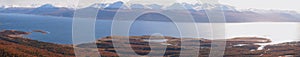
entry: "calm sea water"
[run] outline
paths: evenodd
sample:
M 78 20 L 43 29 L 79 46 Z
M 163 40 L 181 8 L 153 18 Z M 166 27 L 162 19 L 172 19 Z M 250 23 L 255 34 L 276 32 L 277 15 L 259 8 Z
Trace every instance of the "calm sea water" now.
M 63 44 L 71 44 L 72 42 L 72 18 L 55 17 L 45 16 L 26 15 L 22 14 L 0 14 L 0 28 L 1 30 L 10 29 L 16 30 L 27 31 L 29 32 L 33 30 L 43 30 L 49 32 L 49 34 L 34 33 L 30 35 L 26 36 L 29 38 L 46 42 L 49 42 Z M 260 37 L 264 37 L 269 38 L 273 40 L 273 43 L 285 42 L 290 41 L 294 41 L 298 40 L 299 36 L 299 28 L 299 23 L 293 23 L 283 22 L 279 23 L 267 22 L 258 22 L 254 23 L 227 23 L 226 26 L 226 38 L 239 37 L 251 36 Z M 132 24 L 132 26 L 130 30 L 130 35 L 133 36 L 150 35 L 155 33 L 159 33 L 166 36 L 172 36 L 176 37 L 180 36 L 180 34 L 175 24 L 171 22 L 165 22 L 143 21 L 137 21 Z M 100 37 L 110 36 L 111 26 L 112 21 L 110 20 L 97 20 L 96 23 L 96 35 L 97 39 L 102 38 Z M 197 36 L 186 36 L 189 37 L 193 37 L 210 38 L 211 29 L 210 31 L 209 23 L 197 23 L 199 35 Z M 183 24 L 190 25 L 194 23 L 180 23 Z
M 55 17 L 45 16 L 26 15 L 22 14 L 0 14 L 0 29 L 2 30 L 9 29 L 16 30 L 27 31 L 29 32 L 33 30 L 43 30 L 49 32 L 49 34 L 34 33 L 30 35 L 27 37 L 35 40 L 38 40 L 48 42 L 64 44 L 71 44 L 72 42 L 72 18 Z M 143 21 L 133 22 L 131 29 L 130 30 L 130 35 L 137 35 L 135 36 L 142 35 L 150 35 L 154 33 L 161 33 L 170 36 L 175 36 L 179 35 L 178 33 L 175 25 L 171 23 L 161 22 L 153 22 Z M 97 20 L 96 23 L 96 37 L 99 38 L 107 36 L 110 36 L 111 29 L 111 25 L 112 21 L 108 20 Z

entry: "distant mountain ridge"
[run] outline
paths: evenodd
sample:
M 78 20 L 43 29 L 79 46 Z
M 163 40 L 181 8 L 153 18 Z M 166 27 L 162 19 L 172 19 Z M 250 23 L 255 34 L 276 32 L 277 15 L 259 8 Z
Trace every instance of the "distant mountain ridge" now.
M 160 12 L 168 11 L 171 12 L 185 12 L 181 10 L 176 8 L 172 10 L 172 6 L 181 5 L 185 7 L 187 9 L 197 22 L 209 22 L 209 20 L 201 4 L 196 4 L 180 3 L 176 3 L 170 6 L 165 6 L 154 4 L 147 5 L 137 4 L 133 4 L 129 6 L 123 6 L 124 3 L 120 1 L 117 2 L 109 4 L 101 4 L 103 3 L 98 4 L 94 4 L 86 8 L 76 9 L 79 10 L 91 8 L 102 8 L 99 12 L 97 17 L 99 17 L 96 19 L 101 19 L 112 20 L 117 11 L 124 13 L 129 13 L 134 12 L 136 11 L 130 11 L 130 9 L 136 9 L 148 11 L 148 10 Z M 235 9 L 235 7 L 227 5 L 219 4 L 217 5 L 223 7 L 224 12 L 227 22 L 300 22 L 300 14 L 294 11 L 270 10 L 263 10 L 255 9 L 243 10 L 239 10 Z M 0 13 L 17 13 L 24 14 L 43 15 L 53 16 L 64 17 L 73 17 L 73 14 L 75 10 L 73 8 L 61 7 L 57 7 L 53 5 L 49 4 L 46 4 L 36 8 L 14 7 L 10 8 L 0 7 Z M 164 16 L 164 15 L 157 13 L 147 13 L 141 16 L 140 16 L 138 20 L 149 21 L 169 21 L 169 18 L 162 17 Z M 183 13 L 182 14 L 187 15 L 189 13 Z M 183 23 L 186 19 L 182 19 Z M 169 10 L 165 10 L 166 8 L 168 9 L 169 7 Z M 181 14 L 177 14 L 180 15 L 182 15 Z

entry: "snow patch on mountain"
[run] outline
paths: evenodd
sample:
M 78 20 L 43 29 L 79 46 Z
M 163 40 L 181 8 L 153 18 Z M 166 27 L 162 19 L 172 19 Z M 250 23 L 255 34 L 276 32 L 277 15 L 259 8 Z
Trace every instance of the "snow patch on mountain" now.
M 57 7 L 51 4 L 46 4 L 44 5 L 43 5 L 37 8 L 55 8 Z

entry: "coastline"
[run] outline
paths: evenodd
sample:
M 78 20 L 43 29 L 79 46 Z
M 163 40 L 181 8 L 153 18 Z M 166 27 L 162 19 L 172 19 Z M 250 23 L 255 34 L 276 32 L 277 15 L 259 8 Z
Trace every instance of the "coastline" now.
M 257 43 L 270 43 L 271 41 L 272 40 L 266 38 L 250 37 L 235 37 L 237 38 L 226 39 L 226 44 L 224 57 L 238 57 L 257 56 L 261 57 L 288 56 L 300 56 L 299 52 L 292 52 L 295 51 L 300 51 L 300 41 L 296 42 L 290 42 L 282 43 L 271 45 L 267 45 L 261 50 L 256 50 L 261 46 L 256 44 Z M 175 56 L 179 56 L 178 53 L 181 49 L 190 49 L 192 50 L 199 47 L 200 51 L 199 57 L 207 57 L 210 51 L 211 46 L 212 47 L 217 47 L 217 45 L 211 44 L 212 40 L 201 38 L 196 39 L 194 38 L 178 38 L 169 36 L 165 36 L 155 37 L 153 39 L 149 39 L 154 36 L 148 36 L 144 35 L 146 36 L 129 36 L 130 43 L 129 43 L 136 53 L 142 55 L 148 54 L 149 51 L 158 49 L 159 50 L 162 48 L 158 46 L 149 47 L 149 43 L 160 45 L 164 45 L 167 46 L 166 51 L 164 57 Z M 27 48 L 23 48 L 19 50 L 25 50 L 32 49 L 39 50 L 33 52 L 43 52 L 38 54 L 52 53 L 48 55 L 62 57 L 73 57 L 75 56 L 73 48 L 75 47 L 80 49 L 80 53 L 86 54 L 90 54 L 90 51 L 85 50 L 90 48 L 89 46 L 94 44 L 88 43 L 83 43 L 78 45 L 54 44 L 55 43 L 42 42 L 37 40 L 33 40 L 28 38 L 20 37 L 11 37 L 7 35 L 26 35 L 31 33 L 21 31 L 11 30 L 4 30 L 0 32 L 0 36 L 1 34 L 0 41 L 4 44 L 0 44 L 0 50 L 8 48 L 5 48 L 11 45 L 3 45 L 6 44 L 14 44 L 14 46 L 21 47 L 29 47 Z M 100 52 L 102 56 L 108 56 L 119 57 L 118 56 L 115 49 L 114 48 L 113 44 L 117 44 L 116 43 L 112 43 L 112 39 L 117 39 L 119 43 L 122 43 L 126 37 L 127 36 L 108 36 L 100 39 L 96 42 L 98 50 Z M 26 55 L 22 53 L 15 53 L 9 52 L 15 49 L 16 48 L 11 48 L 13 49 L 7 50 L 4 51 L 9 51 L 3 53 L 8 54 L 17 54 L 22 56 Z M 38 55 L 32 54 L 26 54 L 29 56 L 36 56 Z M 190 43 L 196 43 L 199 42 L 201 43 L 199 45 L 195 44 L 188 44 Z M 130 52 L 127 50 L 122 50 L 122 52 Z M 183 44 L 180 42 L 184 42 L 188 45 Z M 129 54 L 121 54 L 124 55 L 131 55 Z M 184 54 L 187 55 L 192 55 L 190 54 Z M 243 51 L 242 53 L 239 51 Z M 158 52 L 156 53 L 160 53 L 162 52 Z M 16 56 L 18 55 L 14 55 L 12 56 Z M 88 56 L 90 55 L 86 55 L 84 56 Z M 290 48 L 285 48 L 288 47 Z M 60 51 L 63 50 L 65 51 Z M 23 52 L 26 53 L 28 52 Z M 284 52 L 286 53 L 281 53 Z

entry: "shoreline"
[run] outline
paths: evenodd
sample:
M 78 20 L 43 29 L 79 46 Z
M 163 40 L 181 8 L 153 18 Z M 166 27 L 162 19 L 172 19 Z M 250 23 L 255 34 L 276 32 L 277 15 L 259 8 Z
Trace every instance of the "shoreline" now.
M 201 38 L 197 39 L 193 38 L 179 38 L 167 36 L 129 36 L 130 43 L 126 44 L 130 44 L 133 49 L 139 54 L 147 54 L 151 49 L 152 47 L 155 51 L 156 49 L 161 50 L 161 47 L 157 46 L 152 46 L 150 49 L 149 44 L 150 43 L 159 45 L 163 45 L 167 46 L 166 51 L 164 57 L 173 56 L 178 56 L 179 53 L 178 53 L 181 49 L 194 50 L 195 48 L 200 49 L 200 53 L 202 53 L 198 56 L 208 56 L 211 47 L 216 47 L 219 45 L 215 45 L 210 42 L 214 40 L 212 40 Z M 261 45 L 257 45 L 254 43 L 270 43 L 271 41 L 270 39 L 254 37 L 236 37 L 238 38 L 227 39 L 226 43 L 225 52 L 224 56 L 236 56 L 240 57 L 247 56 L 258 56 L 262 57 L 275 56 L 300 56 L 297 52 L 292 52 L 291 48 L 295 48 L 295 50 L 299 50 L 300 52 L 300 41 L 296 42 L 290 42 L 282 43 L 274 45 L 267 45 L 263 47 L 267 49 L 257 50 L 260 46 Z M 18 45 L 16 46 L 22 45 L 22 46 L 39 48 L 53 52 L 56 52 L 52 55 L 71 57 L 75 56 L 73 51 L 74 47 L 79 48 L 80 53 L 87 54 L 91 54 L 90 51 L 86 51 L 92 48 L 90 47 L 93 46 L 93 43 L 84 43 L 77 45 L 56 44 L 54 43 L 44 42 L 36 40 L 32 40 L 28 38 L 18 37 L 11 37 L 6 35 L 16 35 L 29 34 L 26 32 L 11 30 L 5 30 L 1 32 L 0 31 L 1 38 L 0 42 L 3 41 L 7 43 L 12 43 Z M 117 39 L 119 43 L 123 43 L 126 36 L 108 36 L 98 39 L 97 42 L 96 42 L 98 51 L 105 56 L 118 56 L 115 49 L 114 48 L 113 44 L 112 39 Z M 55 50 L 61 50 L 72 51 L 70 52 L 60 51 L 58 52 Z M 197 44 L 189 44 L 192 43 L 196 43 L 200 41 L 199 45 Z M 130 52 L 127 50 L 122 50 L 122 52 Z M 24 50 L 28 49 L 32 49 L 30 48 L 24 48 Z M 158 53 L 162 53 L 160 52 L 155 52 L 155 54 Z M 124 55 L 131 55 L 129 54 L 121 54 Z M 185 44 L 180 42 L 184 42 L 188 44 Z M 6 47 L 0 47 L 0 49 L 1 49 Z M 239 52 L 243 50 L 243 53 Z M 282 51 L 283 52 L 276 52 L 278 51 Z M 192 55 L 190 54 L 184 54 L 187 55 Z M 150 37 L 154 37 L 153 39 Z M 97 50 L 93 50 L 93 51 L 97 51 Z M 0 46 L 2 45 L 1 43 Z M 6 46 L 8 45 L 3 45 Z M 288 48 L 285 47 L 290 47 Z

